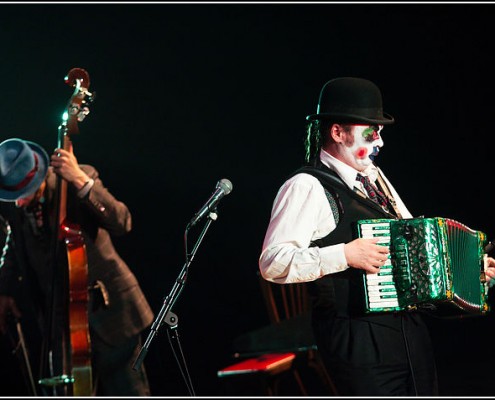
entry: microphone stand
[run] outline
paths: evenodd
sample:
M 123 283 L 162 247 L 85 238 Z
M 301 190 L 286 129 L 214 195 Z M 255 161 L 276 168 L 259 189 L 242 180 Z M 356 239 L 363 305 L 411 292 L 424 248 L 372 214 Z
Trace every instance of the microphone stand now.
M 189 392 L 193 396 L 195 395 L 180 344 L 177 330 L 178 322 L 177 315 L 170 311 L 178 298 L 184 287 L 187 276 L 188 269 L 193 260 L 196 253 L 208 229 L 212 222 L 217 219 L 216 208 L 208 214 L 208 219 L 193 248 L 190 254 L 187 250 L 187 235 L 191 226 L 190 224 L 187 225 L 185 233 L 186 247 L 186 261 L 181 270 L 170 292 L 165 298 L 162 306 L 155 320 L 151 326 L 151 330 L 132 367 L 135 371 L 139 369 L 149 349 L 151 343 L 162 324 L 165 321 L 169 328 L 169 340 L 174 339 L 180 351 L 181 360 L 178 358 L 172 343 L 171 344 L 182 375 L 184 379 Z

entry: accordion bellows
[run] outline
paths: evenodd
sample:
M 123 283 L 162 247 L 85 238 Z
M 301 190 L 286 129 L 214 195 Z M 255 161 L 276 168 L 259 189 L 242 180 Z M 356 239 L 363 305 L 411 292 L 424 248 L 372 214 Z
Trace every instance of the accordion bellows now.
M 452 219 L 437 217 L 434 218 L 386 219 L 359 220 L 357 224 L 358 237 L 368 238 L 380 237 L 379 244 L 390 247 L 389 259 L 377 274 L 363 273 L 363 280 L 365 292 L 366 312 L 385 312 L 416 309 L 425 309 L 442 316 L 457 316 L 483 314 L 490 310 L 487 303 L 488 286 L 485 280 L 484 269 L 485 247 L 488 242 L 486 235 Z

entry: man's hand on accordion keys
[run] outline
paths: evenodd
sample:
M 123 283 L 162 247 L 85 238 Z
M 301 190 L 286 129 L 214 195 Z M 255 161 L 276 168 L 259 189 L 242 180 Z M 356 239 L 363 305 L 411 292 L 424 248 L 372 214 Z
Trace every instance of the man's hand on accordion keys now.
M 377 273 L 382 266 L 387 262 L 389 253 L 388 247 L 377 244 L 380 240 L 379 238 L 359 238 L 345 244 L 344 249 L 347 264 L 351 267 L 364 270 L 373 273 Z
M 485 277 L 487 281 L 490 288 L 495 285 L 495 259 L 491 257 L 486 257 L 485 260 Z

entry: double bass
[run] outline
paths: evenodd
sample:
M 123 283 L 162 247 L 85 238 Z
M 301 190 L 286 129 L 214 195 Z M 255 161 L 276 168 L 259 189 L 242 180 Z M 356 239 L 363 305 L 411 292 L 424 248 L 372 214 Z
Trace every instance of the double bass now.
M 48 343 L 45 347 L 44 362 L 50 376 L 40 380 L 40 384 L 54 388 L 54 394 L 58 393 L 57 389 L 62 385 L 64 395 L 83 396 L 92 396 L 93 386 L 91 360 L 91 343 L 89 330 L 88 311 L 89 295 L 87 254 L 83 236 L 79 225 L 67 219 L 67 182 L 58 175 L 55 197 L 55 235 L 52 248 L 52 261 L 54 265 L 54 276 L 59 273 L 62 277 L 63 287 L 62 301 L 63 321 L 61 343 L 55 340 L 54 330 L 58 329 L 54 324 L 55 319 L 54 314 L 57 307 L 54 292 L 54 287 L 52 287 L 52 308 L 48 326 Z M 65 83 L 74 88 L 74 92 L 69 100 L 58 130 L 58 140 L 57 147 L 72 152 L 73 148 L 71 136 L 79 133 L 78 125 L 89 112 L 88 103 L 85 98 L 92 100 L 93 95 L 88 90 L 90 82 L 89 75 L 83 68 L 72 68 L 65 78 Z M 60 269 L 57 264 L 63 246 L 65 248 L 67 264 L 67 269 Z M 53 360 L 54 354 L 62 360 L 57 360 L 62 369 L 62 373 L 58 376 L 53 369 Z M 58 346 L 58 351 L 53 351 Z

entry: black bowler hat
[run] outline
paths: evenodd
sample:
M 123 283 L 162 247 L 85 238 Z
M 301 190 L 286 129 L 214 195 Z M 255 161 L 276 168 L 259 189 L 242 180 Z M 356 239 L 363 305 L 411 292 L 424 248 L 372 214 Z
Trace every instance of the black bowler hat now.
M 382 101 L 382 96 L 379 88 L 372 82 L 366 79 L 351 77 L 343 77 L 331 80 L 326 83 L 321 90 L 316 114 L 309 115 L 305 118 L 310 121 L 321 119 L 330 119 L 336 122 L 361 123 L 369 123 L 385 125 L 394 123 L 394 118 L 390 115 L 383 112 Z

